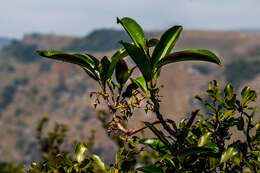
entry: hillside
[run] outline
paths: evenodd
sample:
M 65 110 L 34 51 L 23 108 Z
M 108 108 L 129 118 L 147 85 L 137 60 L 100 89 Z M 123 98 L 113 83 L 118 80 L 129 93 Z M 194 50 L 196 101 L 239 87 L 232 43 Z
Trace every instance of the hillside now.
M 1 38 L 0 36 L 0 49 L 10 44 L 11 42 L 11 40 L 6 38 Z
M 50 35 L 33 34 L 27 35 L 21 40 L 17 40 L 0 52 L 0 127 L 6 130 L 0 132 L 1 139 L 0 144 L 0 154 L 5 156 L 5 161 L 9 161 L 13 160 L 28 163 L 39 158 L 35 130 L 37 122 L 42 116 L 48 116 L 52 122 L 48 129 L 52 127 L 55 121 L 67 124 L 69 128 L 69 136 L 74 140 L 85 140 L 93 127 L 97 130 L 96 135 L 98 136 L 92 152 L 99 153 L 107 160 L 113 159 L 111 153 L 116 151 L 114 143 L 106 136 L 97 119 L 95 111 L 92 105 L 93 100 L 89 99 L 89 93 L 97 88 L 92 80 L 86 76 L 82 70 L 76 66 L 64 63 L 59 63 L 38 57 L 34 52 L 38 49 L 48 49 L 78 51 L 89 51 L 100 57 L 104 55 L 111 56 L 115 48 L 119 48 L 119 44 L 115 41 L 127 39 L 121 31 L 111 30 L 99 30 L 91 33 L 83 38 L 78 38 Z M 197 94 L 202 95 L 206 89 L 210 80 L 216 79 L 222 83 L 229 81 L 233 83 L 239 88 L 246 84 L 251 84 L 256 89 L 260 89 L 259 77 L 260 71 L 260 34 L 252 34 L 237 32 L 203 31 L 185 31 L 177 44 L 177 49 L 183 49 L 198 48 L 209 49 L 217 53 L 221 57 L 224 64 L 224 68 L 220 68 L 214 65 L 210 65 L 206 63 L 178 63 L 173 65 L 169 65 L 161 74 L 162 78 L 160 82 L 165 85 L 162 91 L 164 101 L 162 105 L 163 112 L 169 117 L 178 120 L 187 115 L 190 110 L 199 107 L 199 103 L 192 98 Z M 149 120 L 154 118 L 153 115 L 146 115 L 142 112 L 140 116 L 134 117 L 130 127 L 140 126 L 142 120 Z M 159 37 L 162 32 L 153 32 L 147 35 Z M 112 38 L 112 42 L 107 42 Z

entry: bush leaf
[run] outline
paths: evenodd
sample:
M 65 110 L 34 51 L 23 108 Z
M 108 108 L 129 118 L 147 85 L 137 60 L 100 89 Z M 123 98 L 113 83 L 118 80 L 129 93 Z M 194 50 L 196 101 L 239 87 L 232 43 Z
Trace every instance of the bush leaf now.
M 88 149 L 86 144 L 82 142 L 81 142 L 77 144 L 75 148 L 75 156 L 76 160 L 80 163 L 85 159 L 86 153 Z
M 150 81 L 152 74 L 151 76 L 152 70 L 150 60 L 148 56 L 146 55 L 144 51 L 136 46 L 129 43 L 128 43 L 121 41 L 120 43 L 124 46 L 127 52 L 132 59 L 136 64 L 139 69 L 144 77 L 146 81 Z
M 96 166 L 100 169 L 104 172 L 105 172 L 105 165 L 103 161 L 102 161 L 100 157 L 94 154 L 92 154 L 91 157 L 96 165 L 98 165 Z
M 227 149 L 222 153 L 220 163 L 222 163 L 226 162 L 233 157 L 238 154 L 238 153 L 237 149 L 233 148 L 234 147 L 230 147 Z
M 130 72 L 126 63 L 123 59 L 120 59 L 117 64 L 116 67 L 116 71 L 115 69 L 116 74 L 116 78 L 118 83 L 123 85 L 128 79 L 131 74 L 131 72 Z
M 190 50 L 186 50 L 178 52 L 173 53 L 168 55 L 160 60 L 156 65 L 156 68 L 159 69 L 163 66 L 167 64 L 172 63 L 183 61 L 205 61 L 214 63 L 220 65 L 221 63 L 218 57 L 213 53 L 207 50 L 196 49 L 192 49 Z
M 131 78 L 132 83 L 135 83 L 143 92 L 147 94 L 148 92 L 146 84 L 144 77 L 136 77 L 138 78 L 133 79 L 135 78 Z
M 174 26 L 166 31 L 161 37 L 159 42 L 155 48 L 152 55 L 152 62 L 153 66 L 161 59 L 167 55 L 171 52 L 175 44 L 179 37 L 182 30 L 182 26 Z
M 164 144 L 159 138 L 144 138 L 140 140 L 139 139 L 139 143 L 146 145 L 150 147 L 154 150 L 159 152 L 163 154 L 167 154 L 165 153 L 171 154 L 170 152 Z
M 140 25 L 134 20 L 128 17 L 125 17 L 120 20 L 121 19 L 117 18 L 117 23 L 120 23 L 124 28 L 131 38 L 137 47 L 141 48 L 140 45 L 147 51 L 148 49 L 146 42 L 146 37 L 144 32 Z
M 126 48 L 121 48 L 121 49 L 115 52 L 110 59 L 111 63 L 108 70 L 107 77 L 108 78 L 110 78 L 113 74 L 114 71 L 116 67 L 116 65 L 119 60 L 119 59 L 123 59 L 124 57 L 128 56 L 128 54 L 126 50 L 124 49 Z

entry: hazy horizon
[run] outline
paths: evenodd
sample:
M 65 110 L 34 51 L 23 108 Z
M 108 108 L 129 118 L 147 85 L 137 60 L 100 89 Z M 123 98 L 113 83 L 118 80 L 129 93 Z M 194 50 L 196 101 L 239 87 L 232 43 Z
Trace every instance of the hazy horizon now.
M 260 15 L 260 0 L 232 0 L 228 1 L 222 0 L 215 1 L 199 0 L 164 0 L 160 1 L 150 0 L 149 3 L 143 0 L 122 1 L 118 0 L 104 1 L 106 0 L 99 0 L 95 1 L 83 0 L 72 1 L 68 0 L 47 0 L 43 1 L 27 0 L 10 0 L 2 2 L 1 6 L 0 15 L 1 26 L 0 29 L 0 37 L 15 38 L 22 38 L 24 34 L 35 33 L 49 33 L 61 35 L 78 36 L 84 36 L 96 29 L 105 28 L 111 28 L 118 29 L 121 27 L 116 24 L 116 17 L 120 17 L 128 16 L 135 19 L 145 30 L 157 30 L 164 29 L 177 24 L 183 25 L 186 30 L 194 29 L 199 30 L 256 30 L 260 29 L 260 22 L 255 22 Z

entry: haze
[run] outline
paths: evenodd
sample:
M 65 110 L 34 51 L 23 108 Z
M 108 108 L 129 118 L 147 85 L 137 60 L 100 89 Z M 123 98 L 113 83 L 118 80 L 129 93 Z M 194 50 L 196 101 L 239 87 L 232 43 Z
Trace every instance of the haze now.
M 173 25 L 179 24 L 183 25 L 185 29 L 213 29 L 221 30 L 244 29 L 256 29 L 260 28 L 260 24 L 259 20 L 260 14 L 260 0 L 254 0 L 201 0 L 133 0 L 129 1 L 123 0 L 97 0 L 93 1 L 89 0 L 26 0 L 1 0 L 0 15 L 0 37 L 21 38 L 24 34 L 34 32 L 60 34 L 65 35 L 82 36 L 97 28 L 119 28 L 115 20 L 117 16 L 120 17 L 128 16 L 133 18 L 139 22 L 146 30 L 163 29 Z

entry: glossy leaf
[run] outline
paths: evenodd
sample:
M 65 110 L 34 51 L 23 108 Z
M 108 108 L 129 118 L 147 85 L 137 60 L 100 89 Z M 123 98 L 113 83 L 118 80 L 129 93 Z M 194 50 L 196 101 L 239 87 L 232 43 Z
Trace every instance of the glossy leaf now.
M 140 140 L 139 139 L 139 143 L 146 145 L 150 147 L 154 150 L 161 153 L 166 154 L 166 153 L 171 154 L 170 152 L 164 144 L 159 138 L 144 138 Z
M 171 52 L 175 44 L 179 37 L 182 30 L 182 26 L 174 26 L 166 31 L 161 37 L 159 42 L 155 48 L 152 55 L 152 64 L 154 67 L 156 63 L 161 59 L 167 55 Z
M 207 133 L 200 137 L 198 142 L 198 146 L 200 147 L 203 146 L 210 141 L 210 137 L 212 133 L 208 132 Z
M 110 64 L 111 64 L 107 57 L 106 56 L 101 59 L 101 63 L 100 76 L 103 82 L 104 82 L 108 79 L 107 76 L 108 78 L 107 74 L 109 69 Z
M 85 159 L 86 153 L 88 149 L 86 144 L 82 142 L 81 142 L 77 144 L 75 148 L 75 157 L 77 161 L 78 162 L 80 163 Z
M 230 147 L 227 149 L 222 153 L 220 163 L 225 163 L 226 162 L 233 157 L 238 154 L 238 153 L 237 149 L 233 148 L 234 147 Z
M 145 125 L 159 138 L 165 146 L 168 146 L 166 147 L 170 146 L 170 143 L 169 142 L 161 131 L 156 128 L 151 124 L 148 122 L 144 122 Z
M 92 154 L 91 157 L 98 168 L 102 170 L 104 173 L 105 171 L 105 165 L 103 161 L 102 161 L 100 157 L 94 154 Z
M 97 81 L 99 80 L 99 76 L 97 72 L 96 73 L 94 69 L 91 69 L 86 67 L 82 67 L 87 74 L 92 78 Z
M 113 74 L 114 71 L 116 67 L 117 62 L 121 59 L 122 59 L 127 56 L 128 56 L 128 54 L 126 50 L 124 49 L 126 48 L 123 48 L 114 53 L 110 59 L 111 63 L 108 70 L 107 77 L 108 78 L 110 78 Z
M 85 56 L 79 56 L 79 54 L 71 54 L 58 51 L 52 51 L 46 50 L 48 51 L 37 51 L 37 53 L 41 56 L 48 58 L 57 60 L 71 63 L 76 64 L 82 66 L 88 66 L 92 65 L 92 61 L 90 64 L 90 60 Z
M 117 82 L 123 85 L 128 79 L 131 74 L 130 70 L 129 70 L 127 65 L 125 61 L 122 59 L 120 59 L 117 64 L 116 67 L 116 71 L 115 69 Z
M 148 48 L 146 42 L 146 37 L 144 32 L 140 25 L 134 20 L 128 17 L 125 17 L 120 20 L 121 19 L 117 18 L 117 23 L 120 23 L 124 28 L 127 32 L 135 44 L 136 46 L 140 48 L 142 47 L 143 48 L 147 51 Z M 142 46 L 140 47 L 140 44 Z
M 146 81 L 150 81 L 152 74 L 151 76 L 152 70 L 150 60 L 148 56 L 146 55 L 144 51 L 136 46 L 129 43 L 123 42 L 121 41 L 120 43 L 122 44 L 131 58 L 136 64 L 139 69 L 146 80 Z
M 141 171 L 145 173 L 164 173 L 162 169 L 160 168 L 158 168 L 154 166 L 142 166 L 144 167 L 140 167 L 135 170 L 140 171 Z
M 142 77 L 136 77 L 138 78 L 133 79 L 135 78 L 131 78 L 132 83 L 135 83 L 144 93 L 148 93 L 148 92 L 145 79 Z
M 231 100 L 234 94 L 234 89 L 232 85 L 231 84 L 227 84 L 224 90 L 225 96 L 226 98 L 230 100 L 230 98 Z
M 206 147 L 211 149 L 214 150 L 215 153 L 218 153 L 219 152 L 219 148 L 218 145 L 212 142 L 208 142 L 204 144 L 203 147 Z
M 207 50 L 200 50 L 192 49 L 190 50 L 186 50 L 178 52 L 177 52 L 170 54 L 163 58 L 157 63 L 156 68 L 159 69 L 163 66 L 170 63 L 174 63 L 184 61 L 205 61 L 213 63 L 220 65 L 221 63 L 218 57 L 213 53 Z

